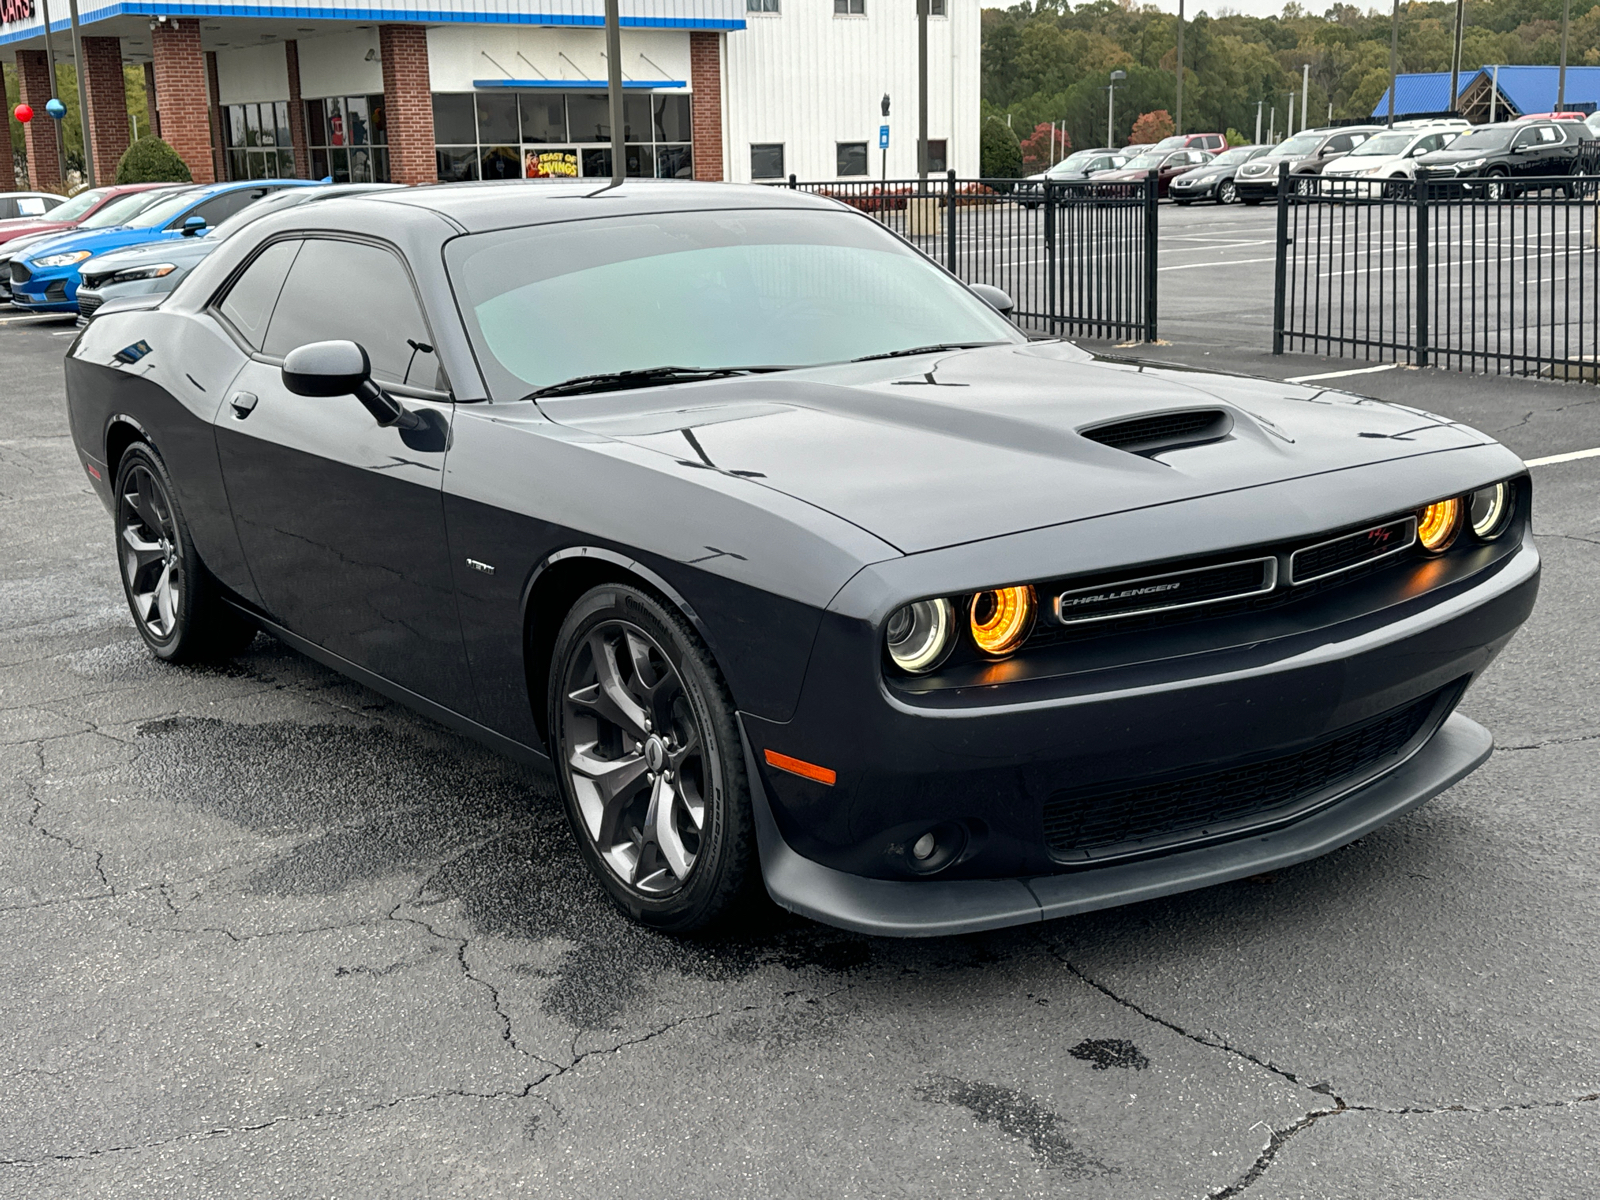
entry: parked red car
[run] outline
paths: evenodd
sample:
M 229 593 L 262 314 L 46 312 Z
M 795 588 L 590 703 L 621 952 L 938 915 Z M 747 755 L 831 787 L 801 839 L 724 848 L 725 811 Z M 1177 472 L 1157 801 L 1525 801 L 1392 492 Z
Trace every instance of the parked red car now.
M 1137 153 L 1183 149 L 1195 149 L 1218 153 L 1228 148 L 1225 135 L 1218 133 L 1192 133 L 1187 135 L 1173 135 L 1147 146 L 1131 145 L 1127 148 L 1127 152 Z
M 171 185 L 159 183 L 143 183 L 100 187 L 81 191 L 69 199 L 42 215 L 0 220 L 0 244 L 18 237 L 75 228 L 84 220 L 103 210 L 107 205 L 128 194 Z
M 1196 149 L 1180 149 L 1163 151 L 1152 148 L 1131 159 L 1120 169 L 1098 172 L 1091 177 L 1091 182 L 1135 182 L 1144 180 L 1152 169 L 1158 172 L 1158 196 L 1167 197 L 1171 180 L 1180 174 L 1209 162 L 1215 157 L 1207 151 Z

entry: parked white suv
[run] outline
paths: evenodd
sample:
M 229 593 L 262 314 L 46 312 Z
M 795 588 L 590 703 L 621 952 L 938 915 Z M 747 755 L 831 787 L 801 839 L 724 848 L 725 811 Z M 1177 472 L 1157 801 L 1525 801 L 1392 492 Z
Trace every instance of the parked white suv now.
M 1323 186 L 1326 192 L 1341 191 L 1340 180 L 1350 190 L 1368 192 L 1393 191 L 1393 182 L 1414 179 L 1417 159 L 1424 154 L 1447 147 L 1451 141 L 1472 127 L 1464 119 L 1421 123 L 1396 123 L 1395 127 L 1375 134 L 1347 154 L 1329 164 L 1323 171 L 1324 178 L 1335 182 Z

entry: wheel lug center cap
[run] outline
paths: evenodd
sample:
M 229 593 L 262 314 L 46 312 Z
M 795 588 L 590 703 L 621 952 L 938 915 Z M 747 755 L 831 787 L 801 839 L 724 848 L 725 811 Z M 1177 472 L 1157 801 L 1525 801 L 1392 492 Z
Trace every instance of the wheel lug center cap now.
M 660 772 L 666 764 L 667 758 L 667 753 L 665 744 L 660 737 L 652 735 L 644 744 L 643 753 L 646 766 L 652 772 Z

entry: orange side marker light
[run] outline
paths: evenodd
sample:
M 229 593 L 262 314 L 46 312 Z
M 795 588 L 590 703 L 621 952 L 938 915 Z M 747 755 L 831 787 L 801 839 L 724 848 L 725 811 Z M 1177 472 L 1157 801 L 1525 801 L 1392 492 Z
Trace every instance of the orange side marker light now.
M 837 776 L 834 770 L 827 768 L 767 749 L 764 754 L 767 764 L 780 770 L 830 786 L 834 786 Z

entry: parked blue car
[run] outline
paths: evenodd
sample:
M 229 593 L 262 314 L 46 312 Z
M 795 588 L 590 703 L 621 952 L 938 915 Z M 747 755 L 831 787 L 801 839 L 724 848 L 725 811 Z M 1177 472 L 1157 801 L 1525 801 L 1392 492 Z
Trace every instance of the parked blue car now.
M 29 311 L 75 313 L 80 264 L 95 255 L 128 246 L 203 235 L 227 217 L 279 188 L 315 186 L 312 181 L 280 179 L 201 185 L 177 192 L 138 214 L 128 225 L 97 230 L 69 231 L 31 246 L 11 260 L 12 305 Z

